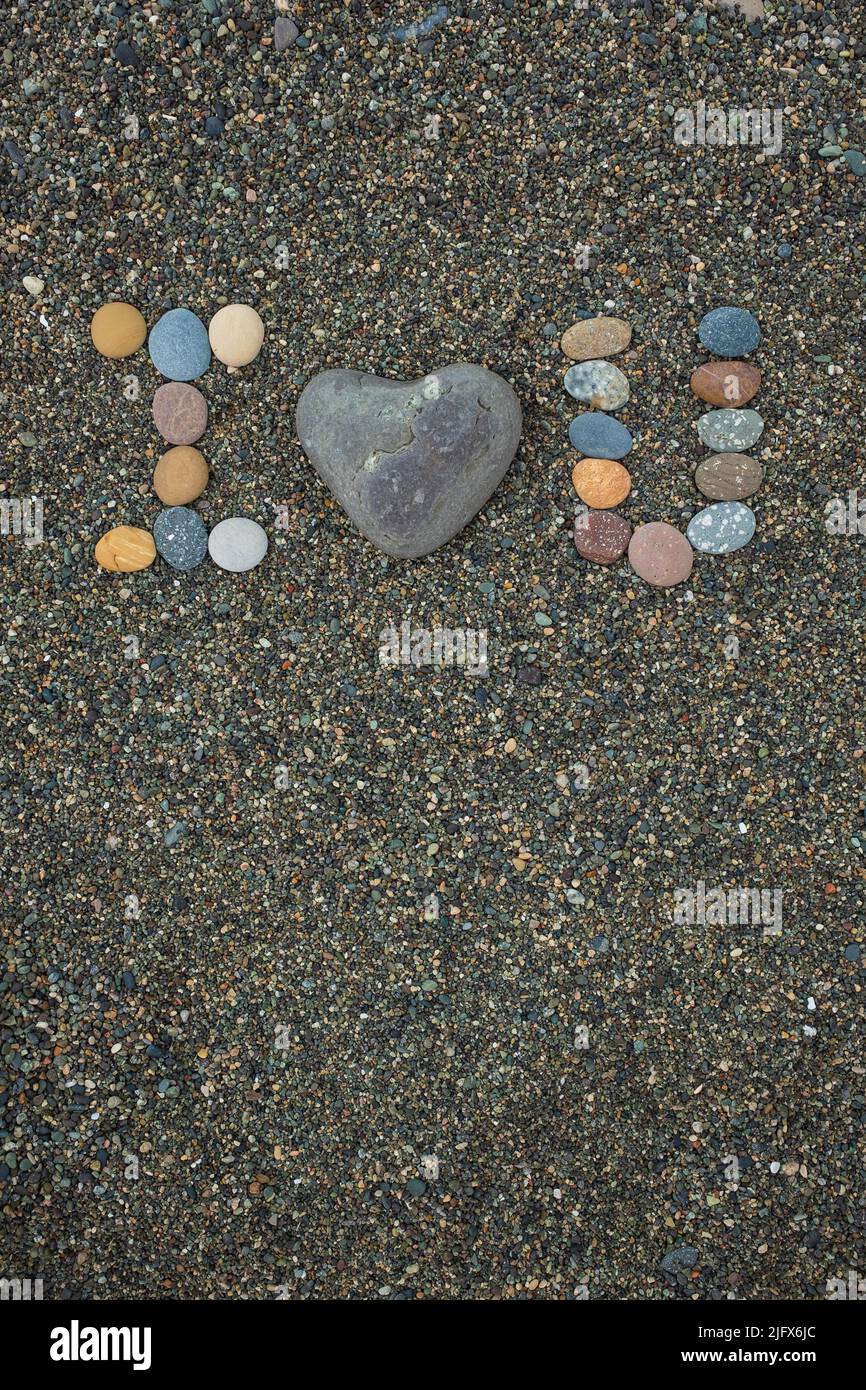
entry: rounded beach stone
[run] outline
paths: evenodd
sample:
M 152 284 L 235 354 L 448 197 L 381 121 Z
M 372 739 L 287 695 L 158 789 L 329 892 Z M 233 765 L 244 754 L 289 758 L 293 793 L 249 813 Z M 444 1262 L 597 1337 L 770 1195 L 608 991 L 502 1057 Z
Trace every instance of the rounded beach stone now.
M 91 336 L 95 349 L 106 358 L 119 359 L 135 353 L 144 343 L 147 332 L 145 320 L 137 308 L 125 302 L 117 301 L 103 304 L 92 317 L 90 328 Z
M 720 452 L 740 452 L 752 446 L 759 438 L 763 430 L 763 421 L 758 412 L 752 409 L 739 410 L 726 408 L 707 412 L 698 419 L 697 428 L 701 442 L 711 449 Z
M 208 549 L 208 535 L 206 526 L 198 513 L 186 507 L 174 506 L 161 512 L 154 523 L 153 532 L 156 548 L 163 559 L 175 569 L 183 571 L 191 570 L 201 563 Z
M 111 529 L 101 537 L 95 548 L 95 559 L 102 568 L 111 571 L 128 573 L 144 569 L 153 563 L 156 555 L 156 550 L 153 537 L 149 532 L 141 528 L 122 525 Z
M 628 558 L 636 574 L 654 587 L 671 587 L 684 581 L 691 573 L 693 562 L 693 551 L 688 539 L 679 530 L 665 522 L 651 522 L 637 528 L 632 535 L 628 549 Z
M 207 427 L 208 409 L 206 400 L 197 388 L 183 382 L 167 382 L 158 388 L 154 395 L 152 410 L 154 423 L 162 437 L 169 443 L 177 445 L 189 445 L 199 439 Z
M 706 362 L 693 372 L 690 380 L 691 390 L 698 398 L 716 406 L 737 408 L 746 404 L 756 395 L 761 383 L 761 371 L 746 363 L 732 361 Z
M 612 511 L 586 510 L 579 514 L 575 521 L 574 541 L 578 554 L 588 561 L 603 564 L 613 563 L 625 553 L 632 531 L 630 524 L 618 514 Z
M 268 547 L 268 537 L 263 528 L 250 518 L 232 517 L 219 522 L 210 533 L 208 547 L 211 558 L 220 568 L 235 572 L 242 572 L 254 568 L 263 559 Z
M 589 360 L 572 365 L 565 375 L 564 382 L 565 388 L 574 398 L 599 410 L 617 410 L 629 400 L 629 384 L 623 373 L 611 363 L 603 360 Z
M 601 412 L 586 412 L 574 418 L 569 427 L 569 439 L 574 448 L 584 455 L 591 457 L 620 460 L 629 452 L 633 443 L 632 437 L 627 428 L 618 421 Z
M 695 470 L 694 481 L 699 490 L 711 500 L 740 500 L 757 491 L 763 480 L 763 469 L 760 463 L 747 455 L 739 453 L 717 453 L 703 460 Z
M 173 381 L 190 381 L 202 375 L 210 365 L 211 351 L 206 328 L 200 319 L 188 309 L 178 308 L 165 312 L 151 330 L 148 341 L 148 348 L 153 365 L 160 374 Z
M 627 469 L 620 463 L 604 458 L 593 458 L 587 457 L 577 462 L 572 472 L 572 482 L 581 500 L 591 508 L 603 509 L 615 506 L 626 498 L 631 488 L 631 478 Z
M 229 304 L 220 309 L 210 321 L 208 333 L 211 348 L 215 357 L 224 364 L 236 367 L 247 365 L 258 355 L 264 339 L 264 325 L 257 311 L 247 304 Z
M 723 306 L 707 313 L 701 321 L 698 331 L 699 340 L 708 350 L 724 357 L 742 357 L 753 351 L 760 344 L 761 334 L 758 322 L 748 310 L 731 306 Z
M 632 335 L 631 326 L 623 320 L 613 317 L 602 316 L 596 318 L 579 321 L 566 330 L 561 339 L 561 349 L 571 359 L 578 362 L 614 356 L 628 348 Z
M 521 436 L 522 412 L 516 393 L 502 377 L 476 364 L 461 362 L 443 366 L 414 381 L 394 381 L 347 368 L 320 372 L 306 384 L 296 408 L 296 427 L 303 452 L 358 530 L 387 554 L 406 559 L 425 556 L 447 542 L 472 520 L 503 478 L 515 454 Z
M 208 468 L 204 457 L 199 450 L 189 446 L 178 446 L 169 450 L 161 456 L 154 470 L 153 487 L 160 499 L 169 507 L 181 506 L 198 498 L 204 491 L 208 481 Z
M 715 554 L 726 554 L 737 550 L 749 543 L 754 534 L 756 521 L 753 511 L 738 500 L 717 502 L 697 513 L 691 520 L 687 528 L 687 536 L 693 547 L 700 551 Z

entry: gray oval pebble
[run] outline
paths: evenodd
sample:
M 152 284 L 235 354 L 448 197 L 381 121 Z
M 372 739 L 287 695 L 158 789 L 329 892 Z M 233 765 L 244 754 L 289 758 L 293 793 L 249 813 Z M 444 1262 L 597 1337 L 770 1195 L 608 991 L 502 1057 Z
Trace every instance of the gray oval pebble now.
M 211 530 L 208 545 L 211 558 L 220 568 L 234 572 L 243 572 L 254 568 L 264 557 L 268 548 L 268 535 L 259 524 L 249 518 L 231 517 L 220 522 Z
M 208 536 L 207 529 L 200 515 L 191 509 L 181 506 L 164 509 L 153 524 L 153 535 L 157 550 L 163 559 L 175 569 L 183 571 L 191 570 L 201 563 L 208 549 Z
M 630 431 L 618 421 L 601 412 L 585 412 L 574 418 L 569 427 L 569 439 L 574 448 L 586 457 L 616 460 L 622 459 L 632 448 L 633 441 Z
M 748 409 L 739 409 L 723 408 L 707 412 L 698 419 L 697 428 L 701 442 L 715 451 L 741 451 L 748 448 L 757 441 L 763 430 L 763 420 L 756 410 Z
M 761 337 L 759 323 L 748 310 L 731 306 L 722 306 L 707 313 L 701 321 L 698 332 L 700 342 L 710 351 L 719 356 L 736 358 L 747 355 L 759 345 Z
M 714 453 L 700 462 L 695 471 L 694 480 L 697 487 L 710 500 L 740 500 L 757 491 L 763 480 L 763 468 L 759 462 L 747 455 L 739 453 Z
M 685 534 L 695 550 L 715 554 L 726 554 L 737 550 L 749 543 L 755 532 L 756 519 L 751 509 L 738 501 L 716 502 L 699 512 L 691 519 Z
M 602 411 L 617 410 L 628 401 L 630 392 L 627 379 L 617 367 L 605 360 L 595 359 L 573 364 L 566 373 L 564 380 L 565 389 L 576 399 Z

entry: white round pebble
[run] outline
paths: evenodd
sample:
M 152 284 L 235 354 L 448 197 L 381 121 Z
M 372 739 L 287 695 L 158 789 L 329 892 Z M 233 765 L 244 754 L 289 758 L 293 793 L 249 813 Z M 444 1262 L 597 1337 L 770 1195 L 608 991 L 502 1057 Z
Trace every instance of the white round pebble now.
M 40 296 L 43 292 L 45 287 L 43 280 L 38 277 L 28 275 L 23 278 L 23 286 L 31 296 L 36 297 Z
M 211 559 L 222 569 L 234 572 L 248 571 L 260 563 L 268 549 L 268 535 L 259 524 L 249 518 L 231 517 L 220 522 L 210 532 L 208 547 Z

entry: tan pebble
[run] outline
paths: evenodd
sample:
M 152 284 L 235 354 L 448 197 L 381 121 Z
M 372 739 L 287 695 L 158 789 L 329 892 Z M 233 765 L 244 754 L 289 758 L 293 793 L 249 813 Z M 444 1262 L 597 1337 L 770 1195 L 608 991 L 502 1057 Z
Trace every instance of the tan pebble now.
M 258 312 L 247 304 L 229 304 L 220 309 L 210 321 L 208 332 L 212 352 L 217 359 L 231 368 L 241 367 L 252 361 L 260 351 L 264 336 L 264 326 Z
M 596 458 L 584 458 L 575 465 L 572 474 L 572 482 L 579 497 L 591 508 L 602 509 L 615 506 L 627 497 L 631 489 L 631 477 L 629 471 L 620 463 L 612 460 Z
M 145 321 L 138 309 L 127 303 L 119 301 L 104 304 L 96 312 L 91 321 L 90 330 L 93 343 L 97 351 L 108 358 L 119 359 L 135 353 L 144 343 L 147 331 Z
M 631 341 L 632 333 L 631 326 L 623 320 L 613 317 L 601 316 L 593 319 L 582 320 L 572 325 L 563 335 L 561 341 L 562 351 L 574 361 L 583 361 L 608 358 L 625 350 Z
M 95 557 L 98 564 L 106 570 L 125 573 L 144 569 L 153 563 L 156 555 L 156 548 L 152 535 L 144 529 L 127 526 L 118 526 L 104 534 L 95 547 Z
M 198 449 L 190 446 L 177 446 L 167 451 L 158 461 L 153 474 L 153 487 L 159 498 L 168 506 L 182 506 L 198 498 L 205 490 L 208 480 L 208 467 L 204 457 Z

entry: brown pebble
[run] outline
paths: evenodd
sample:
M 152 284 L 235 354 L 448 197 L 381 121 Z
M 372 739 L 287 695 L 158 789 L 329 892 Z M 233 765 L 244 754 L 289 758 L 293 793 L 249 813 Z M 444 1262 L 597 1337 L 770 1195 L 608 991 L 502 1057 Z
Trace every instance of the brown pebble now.
M 574 543 L 579 555 L 589 561 L 602 564 L 612 564 L 625 553 L 632 531 L 630 524 L 616 512 L 602 510 L 588 510 L 579 514 L 575 522 Z
M 206 399 L 199 390 L 188 383 L 168 382 L 158 388 L 154 395 L 152 411 L 154 422 L 159 432 L 168 443 L 179 445 L 193 444 L 206 430 L 208 418 L 208 409 Z
M 628 557 L 632 567 L 639 577 L 655 587 L 671 587 L 684 581 L 691 573 L 693 562 L 693 551 L 690 543 L 684 534 L 666 522 L 651 522 L 637 528 L 632 535 L 628 548 Z
M 708 456 L 697 466 L 694 476 L 695 485 L 708 498 L 715 500 L 741 500 L 758 490 L 763 480 L 763 468 L 759 462 L 744 454 L 738 453 L 719 453 Z
M 603 509 L 615 506 L 627 497 L 631 488 L 631 477 L 627 469 L 620 463 L 612 460 L 596 458 L 583 458 L 573 467 L 572 482 L 579 496 L 589 507 Z
M 156 555 L 156 548 L 152 535 L 144 529 L 122 525 L 114 528 L 103 535 L 95 547 L 95 560 L 105 570 L 128 573 L 144 569 L 153 563 Z
M 761 372 L 743 361 L 712 361 L 699 366 L 692 374 L 690 381 L 692 391 L 701 400 L 720 407 L 740 408 L 754 398 L 761 384 Z
M 159 460 L 153 473 L 153 487 L 160 499 L 168 506 L 182 506 L 198 498 L 205 490 L 208 480 L 208 468 L 204 457 L 199 450 L 190 446 L 178 446 L 168 450 Z
M 144 343 L 147 331 L 145 320 L 137 308 L 125 302 L 117 301 L 103 304 L 92 317 L 90 328 L 91 336 L 95 349 L 106 358 L 119 359 L 135 353 Z
M 625 350 L 631 341 L 632 333 L 631 326 L 623 320 L 613 317 L 601 316 L 597 318 L 579 321 L 566 330 L 561 339 L 561 350 L 574 361 L 609 358 Z

